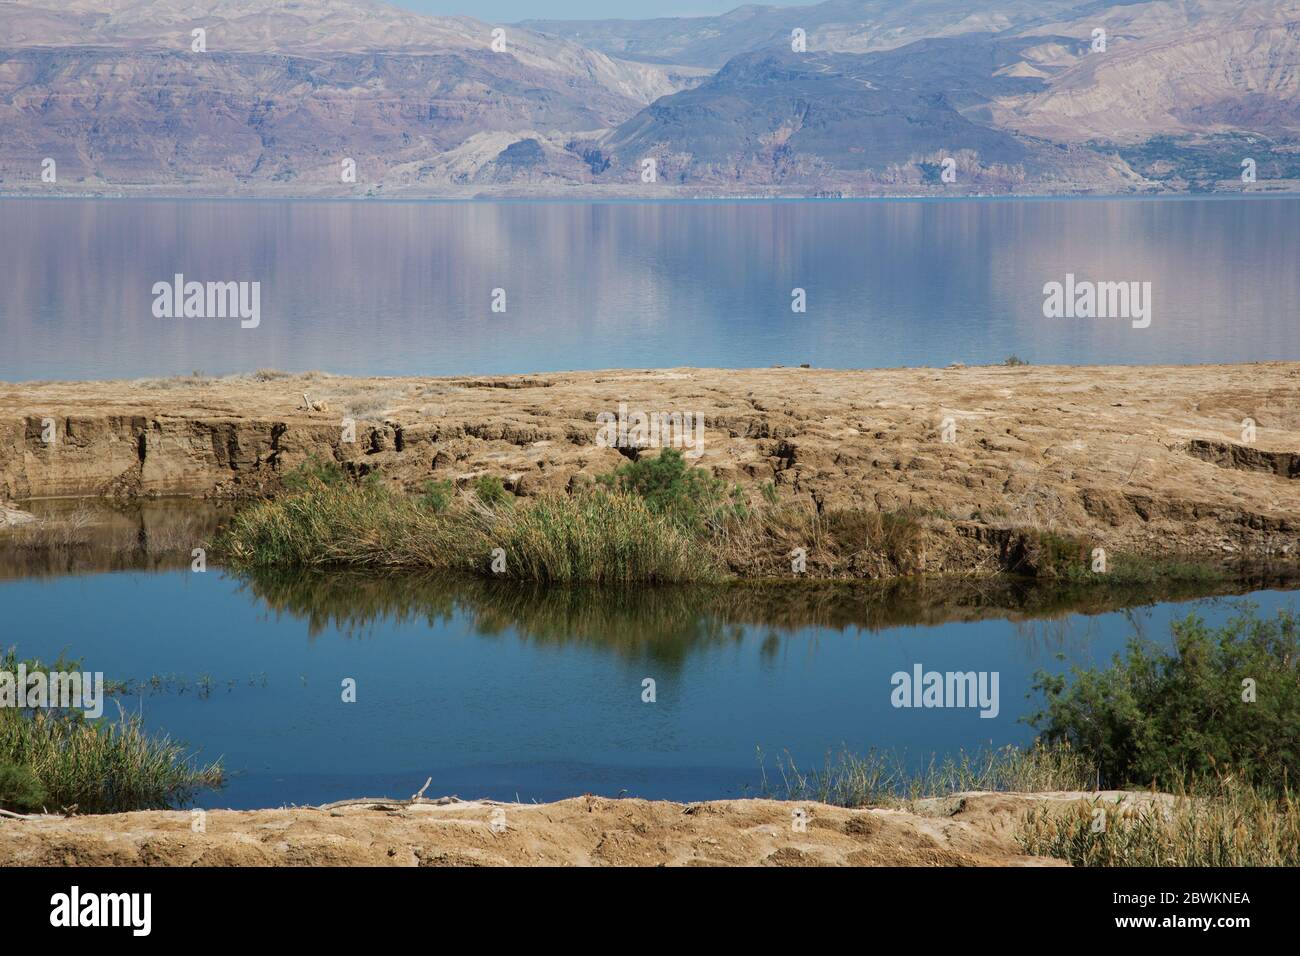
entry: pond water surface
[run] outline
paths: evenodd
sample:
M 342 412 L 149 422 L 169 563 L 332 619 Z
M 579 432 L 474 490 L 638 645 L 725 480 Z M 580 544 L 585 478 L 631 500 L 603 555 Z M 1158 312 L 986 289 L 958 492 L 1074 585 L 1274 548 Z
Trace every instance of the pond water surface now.
M 538 593 L 480 583 L 341 575 L 256 581 L 213 570 L 194 574 L 182 563 L 173 569 L 17 576 L 0 581 L 5 644 L 49 661 L 65 650 L 91 670 L 135 685 L 117 701 L 142 715 L 148 727 L 187 741 L 205 760 L 220 757 L 231 776 L 225 789 L 200 795 L 199 805 L 244 808 L 414 792 L 431 775 L 431 794 L 544 801 L 588 792 L 688 800 L 754 794 L 786 755 L 805 768 L 841 749 L 890 751 L 916 764 L 930 756 L 1031 741 L 1033 730 L 1020 719 L 1035 709 L 1034 672 L 1105 664 L 1133 633 L 1167 644 L 1170 623 L 1193 612 L 1218 622 L 1237 612 L 1243 599 L 1175 600 L 1119 611 L 1103 600 L 1070 614 L 1027 598 L 1019 611 L 867 597 L 861 589 L 565 591 Z M 921 664 L 925 670 L 998 673 L 998 713 L 986 719 L 974 708 L 903 709 L 893 706 L 891 677 Z M 1263 590 L 1247 596 L 1265 614 L 1294 604 L 1294 592 Z M 342 682 L 356 681 L 356 703 L 343 703 Z M 655 702 L 644 701 L 645 679 L 654 680 Z

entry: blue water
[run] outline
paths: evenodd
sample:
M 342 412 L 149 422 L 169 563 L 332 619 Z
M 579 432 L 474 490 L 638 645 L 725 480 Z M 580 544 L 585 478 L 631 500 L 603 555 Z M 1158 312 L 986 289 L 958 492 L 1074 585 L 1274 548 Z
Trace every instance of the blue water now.
M 550 629 L 461 601 L 435 613 L 389 610 L 360 625 L 272 609 L 254 587 L 220 572 L 128 572 L 0 581 L 5 644 L 48 661 L 64 650 L 113 679 L 171 679 L 170 687 L 118 699 L 143 715 L 147 726 L 188 742 L 204 759 L 222 758 L 231 776 L 226 789 L 201 795 L 200 806 L 245 808 L 378 795 L 408 796 L 432 775 L 431 794 L 543 801 L 588 792 L 686 800 L 753 794 L 761 782 L 757 749 L 764 751 L 769 773 L 786 750 L 802 766 L 819 763 L 828 751 L 885 749 L 912 759 L 1031 740 L 1032 730 L 1018 719 L 1033 710 L 1032 675 L 1036 670 L 1105 664 L 1133 632 L 1167 644 L 1170 621 L 1195 611 L 1216 622 L 1234 613 L 1236 598 L 1157 605 L 1133 611 L 1025 622 L 1000 619 L 921 626 L 783 629 L 685 618 L 662 640 L 623 640 L 635 621 L 602 638 L 572 620 Z M 918 662 L 928 670 L 999 671 L 1001 713 L 993 720 L 959 709 L 894 709 L 890 676 Z M 1265 591 L 1251 596 L 1265 614 L 1295 604 L 1295 593 Z M 341 680 L 357 681 L 357 703 L 341 702 Z M 642 679 L 656 680 L 657 702 L 642 702 Z
M 1300 198 L 1263 199 L 652 203 L 385 203 L 32 200 L 0 200 L 0 380 L 224 374 L 266 367 L 357 374 L 450 375 L 625 367 L 760 367 L 776 364 L 847 368 L 992 363 L 1014 354 L 1036 364 L 1235 362 L 1300 358 Z M 1044 319 L 1042 286 L 1071 272 L 1081 280 L 1151 282 L 1154 312 L 1150 328 L 1134 330 L 1128 320 Z M 152 287 L 178 273 L 188 280 L 261 282 L 261 325 L 243 330 L 236 319 L 154 319 Z M 807 291 L 807 313 L 790 311 L 794 287 Z M 506 313 L 491 312 L 493 289 L 505 290 Z

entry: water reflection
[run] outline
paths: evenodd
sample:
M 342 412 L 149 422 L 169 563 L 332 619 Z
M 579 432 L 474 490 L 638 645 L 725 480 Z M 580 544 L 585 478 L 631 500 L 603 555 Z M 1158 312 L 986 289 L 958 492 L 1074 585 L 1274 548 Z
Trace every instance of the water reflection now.
M 681 665 L 695 647 L 741 641 L 749 631 L 763 631 L 762 654 L 776 654 L 782 635 L 808 631 L 838 633 L 1007 620 L 1028 647 L 1057 651 L 1088 638 L 1077 619 L 1121 612 L 1134 632 L 1142 632 L 1143 609 L 1152 605 L 1208 598 L 1205 587 L 1184 583 L 1151 588 L 1059 588 L 1023 580 L 915 580 L 886 585 L 841 582 L 633 588 L 542 588 L 487 580 L 421 575 L 300 572 L 263 572 L 239 578 L 241 590 L 276 614 L 286 614 L 305 622 L 310 637 L 336 633 L 361 640 L 379 626 L 419 623 L 431 629 L 463 618 L 480 637 L 511 635 L 538 645 L 578 645 L 631 658 Z M 1285 581 L 1260 575 L 1216 588 L 1212 596 L 1226 598 L 1247 594 Z
M 829 368 L 995 363 L 1014 353 L 1037 364 L 1236 362 L 1300 357 L 1297 198 L 1186 200 L 699 203 L 379 203 L 0 200 L 0 380 L 127 377 L 242 372 L 264 367 L 360 374 L 479 374 L 624 367 L 758 367 L 805 362 Z M 1156 306 L 1152 327 L 1135 333 L 1126 322 L 1045 320 L 1042 286 L 1069 273 L 1095 281 L 1151 281 Z M 263 321 L 255 331 L 219 321 L 158 320 L 152 316 L 152 286 L 179 273 L 197 281 L 259 281 Z M 807 289 L 808 312 L 792 314 L 790 289 Z M 490 311 L 494 288 L 507 290 L 508 312 Z

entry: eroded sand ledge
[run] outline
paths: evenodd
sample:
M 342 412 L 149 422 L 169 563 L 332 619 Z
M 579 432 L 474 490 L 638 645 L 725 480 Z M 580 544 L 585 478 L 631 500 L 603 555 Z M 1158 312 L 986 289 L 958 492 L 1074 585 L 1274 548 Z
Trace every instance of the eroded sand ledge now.
M 1295 558 L 1300 521 L 1300 363 L 1165 367 L 1001 367 L 852 371 L 802 369 L 613 371 L 460 378 L 367 378 L 269 373 L 218 379 L 0 384 L 0 500 L 60 496 L 253 495 L 277 488 L 280 476 L 314 454 L 415 487 L 430 478 L 464 482 L 482 474 L 499 474 L 518 495 L 568 489 L 625 461 L 617 449 L 596 447 L 597 415 L 626 405 L 630 411 L 701 413 L 707 421 L 701 465 L 754 493 L 771 481 L 782 497 L 820 508 L 921 509 L 963 534 L 979 537 L 988 529 L 1028 527 L 1086 533 L 1113 548 L 1142 553 L 1184 552 L 1219 558 L 1264 552 Z M 356 419 L 355 442 L 343 442 L 342 418 Z M 1257 425 L 1254 442 L 1242 440 L 1245 419 Z M 953 442 L 942 441 L 945 418 L 956 428 Z M 325 408 L 307 410 L 302 393 Z
M 251 811 L 208 811 L 203 833 L 192 832 L 190 811 L 161 811 L 20 821 L 0 819 L 0 865 L 223 865 L 371 865 L 394 866 L 519 865 L 869 865 L 968 866 L 1065 865 L 1059 860 L 1024 855 L 1015 839 L 1016 824 L 1030 808 L 1045 802 L 1062 809 L 1093 794 L 1056 792 L 1040 794 L 967 793 L 915 802 L 911 809 L 846 809 L 817 803 L 768 800 L 731 800 L 692 804 L 584 796 L 547 804 L 504 804 L 480 801 L 386 809 L 358 805 L 331 810 L 301 808 Z M 1140 803 L 1168 799 L 1159 795 L 1107 791 L 1100 798 Z M 804 830 L 797 830 L 791 820 L 796 807 L 808 813 Z M 505 830 L 493 830 L 493 817 L 505 820 Z

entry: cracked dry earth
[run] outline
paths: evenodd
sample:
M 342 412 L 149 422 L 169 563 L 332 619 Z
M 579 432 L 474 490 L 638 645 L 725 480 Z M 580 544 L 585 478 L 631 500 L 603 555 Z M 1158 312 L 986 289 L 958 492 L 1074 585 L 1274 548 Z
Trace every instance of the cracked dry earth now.
M 153 811 L 111 815 L 27 820 L 0 819 L 0 865 L 92 866 L 97 865 L 365 865 L 398 866 L 515 865 L 765 865 L 770 866 L 851 865 L 966 866 L 1064 865 L 1061 861 L 1024 855 L 1014 839 L 1017 822 L 1030 807 L 1046 801 L 1060 808 L 1096 795 L 1060 792 L 1040 794 L 969 793 L 915 802 L 910 809 L 847 809 L 820 804 L 761 800 L 732 800 L 693 804 L 579 797 L 548 804 L 505 804 L 477 801 L 383 809 L 373 806 L 206 812 L 205 833 L 192 832 L 190 811 Z M 800 832 L 793 821 L 796 807 L 808 814 Z M 493 830 L 493 818 L 504 814 L 505 831 Z M 1128 800 L 1160 799 L 1160 795 L 1127 794 Z M 1119 800 L 1120 792 L 1104 792 L 1102 799 Z
M 753 497 L 770 481 L 783 499 L 821 508 L 918 509 L 928 515 L 934 537 L 978 539 L 993 529 L 1029 527 L 1089 535 L 1115 549 L 1151 553 L 1183 552 L 1226 559 L 1246 553 L 1296 556 L 1300 515 L 1300 362 L 1164 367 L 1006 367 L 841 371 L 796 368 L 571 372 L 495 378 L 353 378 L 315 373 L 83 383 L 0 383 L 0 500 L 50 496 L 251 495 L 275 489 L 282 474 L 315 453 L 415 488 L 430 478 L 466 482 L 481 474 L 499 475 L 519 495 L 566 490 L 622 463 L 619 449 L 596 447 L 597 415 L 626 407 L 650 413 L 697 412 L 707 421 L 700 465 L 747 488 Z M 927 571 L 966 568 L 970 553 L 936 547 Z M 355 442 L 343 442 L 342 418 L 356 419 Z M 943 441 L 946 418 L 954 429 L 951 442 Z M 1247 418 L 1256 425 L 1253 441 L 1243 427 Z

